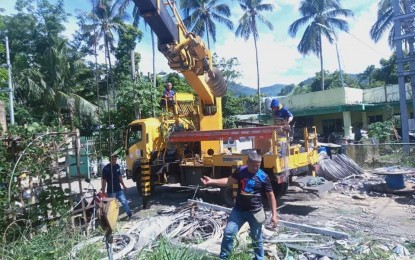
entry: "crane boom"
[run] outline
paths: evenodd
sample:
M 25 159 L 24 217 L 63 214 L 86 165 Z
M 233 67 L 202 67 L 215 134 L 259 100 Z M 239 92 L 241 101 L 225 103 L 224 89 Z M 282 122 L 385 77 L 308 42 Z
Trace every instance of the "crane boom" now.
M 226 84 L 219 70 L 212 66 L 212 56 L 211 52 L 205 45 L 201 37 L 188 31 L 181 18 L 174 4 L 171 0 L 166 1 L 156 0 L 133 0 L 140 14 L 158 37 L 158 49 L 167 59 L 171 69 L 181 72 L 198 95 L 202 105 L 202 111 L 204 115 L 210 115 L 218 112 L 218 103 L 216 99 L 225 95 L 227 88 Z

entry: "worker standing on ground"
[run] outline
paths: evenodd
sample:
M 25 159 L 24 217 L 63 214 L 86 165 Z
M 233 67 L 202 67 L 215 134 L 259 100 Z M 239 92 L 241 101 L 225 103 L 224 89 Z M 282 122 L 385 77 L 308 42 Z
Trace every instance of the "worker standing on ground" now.
M 127 188 L 123 181 L 123 179 L 120 170 L 120 166 L 117 162 L 117 155 L 111 155 L 111 159 L 110 163 L 106 165 L 103 169 L 102 174 L 102 187 L 101 191 L 105 193 L 106 189 L 106 196 L 112 198 L 116 198 L 122 205 L 129 219 L 131 218 L 132 212 L 129 207 L 127 199 L 123 190 L 121 187 L 121 184 L 125 191 Z
M 260 169 L 262 158 L 259 154 L 255 152 L 248 153 L 247 165 L 241 167 L 228 178 L 212 179 L 204 175 L 201 180 L 204 185 L 212 185 L 227 186 L 238 183 L 238 191 L 235 204 L 229 217 L 228 222 L 224 230 L 224 234 L 221 246 L 220 259 L 227 259 L 233 247 L 233 242 L 234 238 L 244 223 L 248 222 L 250 229 L 250 235 L 253 241 L 254 255 L 254 259 L 264 259 L 264 254 L 262 232 L 262 225 L 265 221 L 265 213 L 262 202 L 262 194 L 266 194 L 272 213 L 271 225 L 275 228 L 278 222 L 276 209 L 277 205 L 270 180 L 267 174 Z
M 289 125 L 293 119 L 293 114 L 276 99 L 273 99 L 271 102 L 271 106 L 270 106 L 274 114 L 274 124 L 279 125 Z

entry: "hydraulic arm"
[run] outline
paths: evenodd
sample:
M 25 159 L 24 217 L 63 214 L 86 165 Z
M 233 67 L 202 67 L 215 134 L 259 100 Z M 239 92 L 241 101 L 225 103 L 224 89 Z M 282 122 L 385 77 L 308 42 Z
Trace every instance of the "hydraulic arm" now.
M 221 105 L 217 98 L 225 95 L 227 87 L 220 71 L 212 66 L 212 53 L 205 45 L 201 37 L 188 31 L 181 18 L 173 2 L 169 0 L 168 1 L 154 0 L 133 0 L 140 14 L 146 21 L 158 38 L 158 49 L 167 59 L 171 69 L 181 72 L 198 95 L 201 105 L 203 115 L 213 115 L 220 111 L 221 118 Z

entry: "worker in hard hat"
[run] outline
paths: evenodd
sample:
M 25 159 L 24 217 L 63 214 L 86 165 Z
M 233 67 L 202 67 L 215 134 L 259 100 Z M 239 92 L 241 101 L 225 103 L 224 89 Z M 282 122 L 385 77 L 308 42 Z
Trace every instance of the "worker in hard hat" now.
M 289 125 L 292 120 L 293 120 L 293 116 L 291 112 L 285 107 L 276 99 L 273 99 L 271 102 L 271 106 L 270 106 L 274 114 L 274 124 L 279 125 Z

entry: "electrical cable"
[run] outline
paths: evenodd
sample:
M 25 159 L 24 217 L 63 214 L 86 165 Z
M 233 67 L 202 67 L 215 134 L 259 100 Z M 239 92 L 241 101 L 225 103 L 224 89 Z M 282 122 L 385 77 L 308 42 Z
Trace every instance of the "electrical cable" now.
M 319 162 L 320 167 L 319 171 L 319 175 L 330 181 L 335 181 L 346 178 L 352 175 L 361 175 L 365 172 L 352 160 L 345 155 L 341 154 L 331 159 L 324 159 Z
M 375 49 L 368 44 L 361 40 L 356 36 L 349 32 L 345 32 L 350 35 L 364 45 L 373 51 L 384 56 L 389 56 Z

